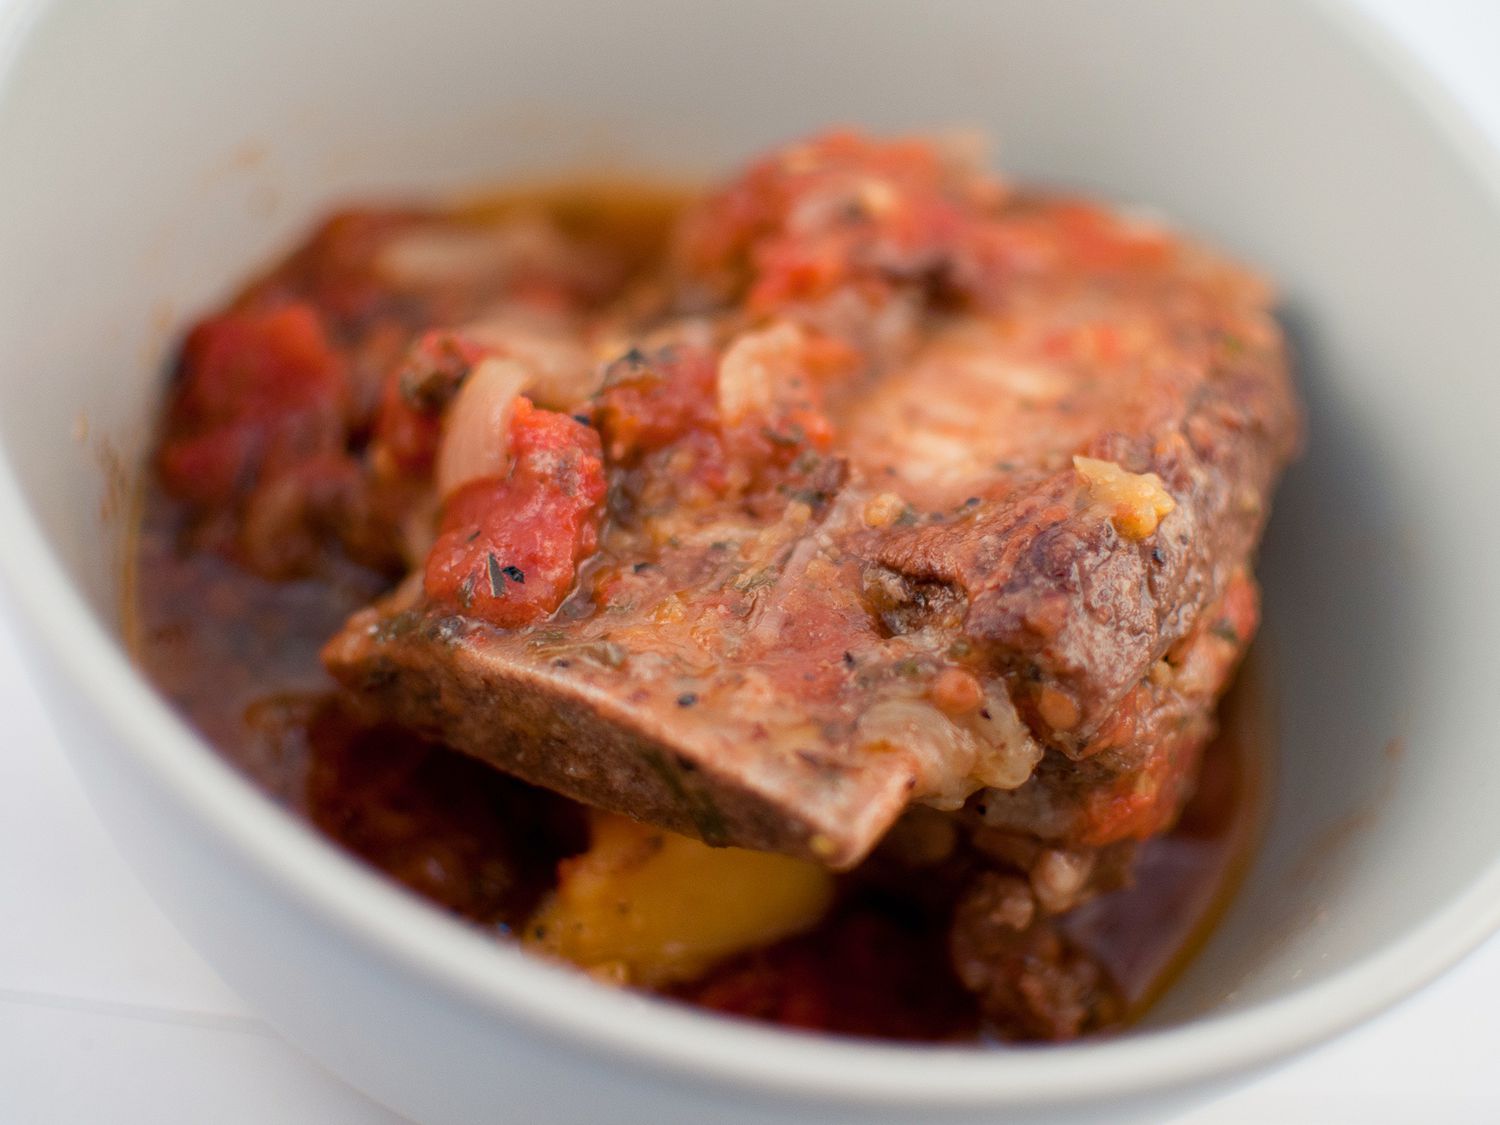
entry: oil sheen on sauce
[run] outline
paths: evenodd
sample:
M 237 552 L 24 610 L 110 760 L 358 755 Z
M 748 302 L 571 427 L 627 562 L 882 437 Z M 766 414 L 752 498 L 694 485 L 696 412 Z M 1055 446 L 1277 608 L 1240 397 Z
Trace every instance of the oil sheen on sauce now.
M 557 861 L 586 846 L 586 825 L 581 807 L 399 730 L 366 726 L 343 707 L 318 659 L 318 649 L 348 615 L 380 591 L 377 578 L 352 566 L 322 579 L 271 583 L 248 574 L 210 552 L 190 550 L 181 539 L 181 514 L 172 501 L 148 489 L 128 600 L 137 658 L 149 676 L 209 742 L 271 797 L 339 844 L 438 906 L 502 937 L 522 924 L 552 884 Z M 1224 732 L 1207 752 L 1198 790 L 1173 831 L 1142 846 L 1131 886 L 1088 902 L 1066 917 L 1067 935 L 1107 967 L 1136 1017 L 1158 996 L 1206 939 L 1248 863 L 1257 833 L 1262 756 L 1252 692 L 1244 675 L 1222 710 Z M 825 1030 L 885 1038 L 971 1041 L 981 1035 L 978 1014 L 947 966 L 944 905 L 907 898 L 857 872 L 841 877 L 840 901 L 820 928 L 673 990 L 681 999 L 783 1023 L 798 1023 L 794 1008 L 760 1009 L 757 990 L 795 988 L 795 973 L 820 973 L 837 1000 L 838 1017 Z M 869 988 L 871 971 L 881 973 L 881 987 Z

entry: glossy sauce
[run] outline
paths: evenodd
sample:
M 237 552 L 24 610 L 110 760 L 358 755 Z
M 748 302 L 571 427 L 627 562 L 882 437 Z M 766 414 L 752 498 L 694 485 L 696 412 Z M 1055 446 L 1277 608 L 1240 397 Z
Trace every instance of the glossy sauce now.
M 179 507 L 152 487 L 146 496 L 131 605 L 138 661 L 166 695 L 221 753 L 279 803 L 340 844 L 435 904 L 500 936 L 520 926 L 553 883 L 556 862 L 587 845 L 586 825 L 581 807 L 399 730 L 365 726 L 341 704 L 318 660 L 318 649 L 344 618 L 380 590 L 380 579 L 352 565 L 325 579 L 276 582 L 261 580 L 185 539 Z M 955 880 L 891 871 L 877 859 L 842 877 L 839 903 L 817 930 L 722 964 L 699 981 L 672 989 L 678 998 L 742 1016 L 845 1034 L 902 1039 L 963 1040 L 983 1035 L 975 1000 L 954 980 L 944 941 Z M 1224 732 L 1207 751 L 1198 790 L 1174 830 L 1140 847 L 1132 886 L 1085 903 L 1064 918 L 1065 933 L 1107 968 L 1136 1017 L 1159 995 L 1207 937 L 1248 862 L 1256 835 L 1261 747 L 1255 737 L 1253 696 L 1243 679 L 1223 706 Z
M 127 590 L 127 616 L 137 659 L 159 688 L 213 746 L 279 804 L 430 902 L 504 939 L 522 926 L 556 882 L 557 863 L 589 844 L 583 807 L 399 729 L 368 725 L 343 702 L 319 660 L 319 650 L 352 613 L 386 589 L 389 579 L 332 556 L 317 578 L 269 582 L 236 565 L 194 533 L 186 509 L 149 483 Z M 915 873 L 879 850 L 870 861 L 840 878 L 836 903 L 823 922 L 810 932 L 740 956 L 671 991 L 680 1000 L 749 1018 L 842 1034 L 911 1040 L 986 1039 L 977 999 L 957 982 L 946 946 L 955 903 L 974 867 L 960 858 Z M 1233 894 L 1255 844 L 1264 753 L 1253 689 L 1242 678 L 1221 709 L 1224 731 L 1205 755 L 1198 788 L 1173 830 L 1140 846 L 1130 886 L 1084 903 L 1057 922 L 1066 938 L 1104 968 L 1125 1002 L 1127 1020 L 1139 1015 L 1194 955 Z M 516 193 L 470 205 L 459 213 L 482 221 L 539 208 L 570 234 L 609 243 L 633 272 L 658 254 L 684 193 L 583 183 L 559 190 Z

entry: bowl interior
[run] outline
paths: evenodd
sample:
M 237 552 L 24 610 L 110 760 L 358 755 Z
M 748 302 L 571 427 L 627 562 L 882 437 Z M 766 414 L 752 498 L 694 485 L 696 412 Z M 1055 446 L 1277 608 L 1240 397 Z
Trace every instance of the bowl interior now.
M 450 189 L 572 169 L 623 168 L 692 173 L 722 169 L 765 145 L 833 121 L 890 130 L 977 124 L 994 136 L 1006 171 L 1151 206 L 1260 266 L 1280 284 L 1311 416 L 1309 449 L 1280 492 L 1263 560 L 1268 620 L 1262 663 L 1276 715 L 1274 798 L 1266 844 L 1217 936 L 1148 1022 L 1168 1025 L 1209 1010 L 1236 1011 L 1307 987 L 1404 936 L 1478 880 L 1500 855 L 1500 768 L 1488 707 L 1500 613 L 1490 561 L 1500 555 L 1500 523 L 1489 518 L 1500 402 L 1493 366 L 1500 351 L 1500 204 L 1420 106 L 1335 19 L 1299 4 L 933 2 L 709 5 L 677 0 L 401 4 L 395 0 L 241 4 L 143 0 L 130 4 L 19 5 L 14 20 L 37 19 L 0 101 L 0 328 L 11 352 L 0 382 L 0 446 L 60 562 L 110 630 L 118 630 L 121 471 L 136 467 L 147 440 L 164 358 L 184 320 L 277 250 L 325 206 L 343 199 Z

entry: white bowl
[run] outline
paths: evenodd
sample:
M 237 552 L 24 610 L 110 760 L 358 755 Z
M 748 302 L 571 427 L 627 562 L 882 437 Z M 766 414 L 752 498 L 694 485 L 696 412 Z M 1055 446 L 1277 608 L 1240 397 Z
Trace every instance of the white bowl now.
M 1368 1017 L 1442 971 L 1500 924 L 1500 756 L 1494 744 L 1500 524 L 1494 517 L 1500 420 L 1500 178 L 1488 154 L 1400 58 L 1352 17 L 1311 4 L 892 2 L 513 2 L 62 0 L 5 7 L 0 39 L 0 263 L 0 562 L 62 734 L 102 815 L 181 929 L 279 1030 L 363 1090 L 420 1120 L 957 1121 L 1152 1117 Z M 888 129 L 975 122 L 999 136 L 1006 169 L 1154 205 L 1261 265 L 1282 282 L 1312 414 L 1311 449 L 1282 488 L 1266 553 L 1268 668 L 1278 706 L 1280 759 L 1266 846 L 1214 941 L 1142 1028 L 1108 1041 L 1026 1051 L 887 1047 L 777 1033 L 602 989 L 485 940 L 383 883 L 261 798 L 172 715 L 130 667 L 119 642 L 120 479 L 99 466 L 138 464 L 174 331 L 329 203 L 382 191 L 443 188 L 604 162 L 693 171 L 722 168 L 762 146 L 831 120 Z

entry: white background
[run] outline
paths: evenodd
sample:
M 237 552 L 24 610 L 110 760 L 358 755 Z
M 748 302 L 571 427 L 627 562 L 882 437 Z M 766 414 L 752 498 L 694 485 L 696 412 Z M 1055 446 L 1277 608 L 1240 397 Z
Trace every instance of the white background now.
M 183 942 L 138 886 L 95 821 L 39 709 L 5 620 L 0 616 L 0 937 L 0 1125 L 191 1125 L 211 1121 L 218 1125 L 396 1125 L 399 1119 L 343 1086 L 277 1039 Z M 1500 941 L 1493 941 L 1446 978 L 1378 1021 L 1216 1103 L 1178 1119 L 1175 1125 L 1281 1122 L 1500 1122 Z M 1342 0 L 1371 11 L 1432 69 L 1500 145 L 1500 0 Z

